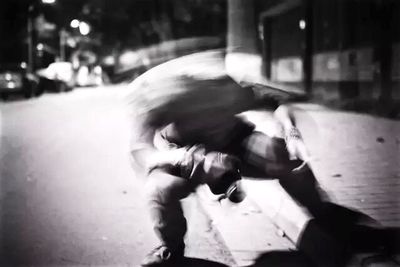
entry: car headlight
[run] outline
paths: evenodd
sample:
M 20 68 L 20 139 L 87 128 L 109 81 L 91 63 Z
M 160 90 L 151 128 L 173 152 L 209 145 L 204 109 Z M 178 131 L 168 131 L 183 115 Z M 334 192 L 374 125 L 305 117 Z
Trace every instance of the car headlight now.
M 10 89 L 22 87 L 23 85 L 23 79 L 21 74 L 13 72 L 6 72 L 4 73 L 0 73 L 0 87 L 5 88 L 10 88 Z

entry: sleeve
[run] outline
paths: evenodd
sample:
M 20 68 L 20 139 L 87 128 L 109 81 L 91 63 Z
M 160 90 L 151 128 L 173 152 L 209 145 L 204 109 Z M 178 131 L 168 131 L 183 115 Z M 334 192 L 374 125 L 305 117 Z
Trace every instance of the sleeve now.
M 231 155 L 215 151 L 207 151 L 202 145 L 196 145 L 188 148 L 184 159 L 181 163 L 181 173 L 182 177 L 192 180 L 196 180 L 196 182 L 207 184 L 213 194 L 224 194 L 231 184 L 241 179 L 240 172 L 240 160 Z
M 146 147 L 153 147 L 153 140 L 155 132 L 157 128 L 151 121 L 147 116 L 141 115 L 140 116 L 136 116 L 132 119 L 131 126 L 132 124 L 131 131 L 131 151 L 139 150 Z
M 286 90 L 274 87 L 268 85 L 260 84 L 242 83 L 242 87 L 248 88 L 253 91 L 257 108 L 262 108 L 270 110 L 275 110 L 281 105 L 302 101 L 306 101 L 308 99 L 306 94 L 304 93 L 288 91 Z
M 153 102 L 149 96 L 152 91 L 145 77 L 139 76 L 130 86 L 131 90 L 125 99 L 129 110 L 129 118 L 131 126 L 131 130 L 130 137 L 131 137 L 130 148 L 131 152 L 141 150 L 147 148 L 154 148 L 153 141 L 155 133 L 162 123 L 162 119 L 160 115 L 163 112 L 159 112 L 160 108 L 155 107 Z
M 131 123 L 131 137 L 130 152 L 134 162 L 136 166 L 147 168 L 149 164 L 149 160 L 154 154 L 157 150 L 154 145 L 154 137 L 157 129 L 161 127 L 162 123 L 162 119 L 156 114 L 151 113 L 147 114 L 142 114 L 133 116 Z

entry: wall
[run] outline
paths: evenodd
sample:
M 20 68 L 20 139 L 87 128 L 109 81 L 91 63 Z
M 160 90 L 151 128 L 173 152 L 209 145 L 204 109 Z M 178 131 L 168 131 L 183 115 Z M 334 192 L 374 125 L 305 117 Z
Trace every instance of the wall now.
M 400 79 L 400 16 L 393 15 L 400 12 L 400 1 L 393 1 L 389 0 L 384 3 L 376 0 L 313 0 L 313 17 L 312 92 L 316 97 L 331 98 L 351 98 L 355 97 L 368 98 L 377 98 L 382 90 L 382 79 L 385 79 L 381 72 L 382 45 L 391 48 L 391 64 L 389 69 L 391 74 L 387 76 L 390 80 L 388 84 L 392 84 L 392 96 L 397 97 L 400 93 L 399 85 Z M 271 72 L 265 75 L 275 82 L 282 83 L 292 83 L 302 88 L 304 80 L 304 71 L 305 31 L 308 26 L 305 20 L 304 6 L 290 10 L 264 21 L 264 27 L 269 27 L 269 36 L 265 36 L 264 41 L 269 49 L 269 60 L 264 62 L 270 66 L 265 68 Z M 382 44 L 382 31 L 388 38 L 389 44 Z M 303 20 L 306 27 L 300 27 Z

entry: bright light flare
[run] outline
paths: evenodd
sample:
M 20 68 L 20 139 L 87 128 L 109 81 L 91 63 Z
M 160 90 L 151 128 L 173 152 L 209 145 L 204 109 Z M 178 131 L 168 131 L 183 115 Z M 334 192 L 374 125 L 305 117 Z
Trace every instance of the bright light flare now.
M 79 23 L 79 30 L 82 35 L 87 35 L 89 34 L 91 29 L 90 30 L 90 25 L 87 23 L 82 21 L 82 22 Z
M 70 22 L 70 26 L 73 28 L 78 28 L 80 24 L 80 21 L 76 19 L 74 19 Z
M 53 4 L 57 1 L 55 0 L 42 0 L 40 1 L 44 4 Z
M 302 31 L 303 30 L 306 28 L 306 21 L 303 19 L 302 18 L 299 22 L 299 27 Z

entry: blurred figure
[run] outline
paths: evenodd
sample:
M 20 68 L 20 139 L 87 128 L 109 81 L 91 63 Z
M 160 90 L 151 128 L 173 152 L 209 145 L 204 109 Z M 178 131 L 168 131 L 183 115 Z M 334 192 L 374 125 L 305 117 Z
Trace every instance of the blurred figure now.
M 222 70 L 213 71 L 212 60 L 198 58 L 201 64 L 191 70 L 187 63 L 178 61 L 166 63 L 149 71 L 138 78 L 130 85 L 132 90 L 129 98 L 133 114 L 132 144 L 131 151 L 135 169 L 145 170 L 143 174 L 146 178 L 146 194 L 154 229 L 161 244 L 148 254 L 142 262 L 142 266 L 153 266 L 178 261 L 183 257 L 185 248 L 184 239 L 187 228 L 180 201 L 194 191 L 199 184 L 207 184 L 212 193 L 226 197 L 235 202 L 240 202 L 243 198 L 238 185 L 241 178 L 241 172 L 247 168 L 259 170 L 266 177 L 289 178 L 309 172 L 306 162 L 309 158 L 299 131 L 296 127 L 290 107 L 281 105 L 291 99 L 291 95 L 268 87 L 273 94 L 262 93 L 265 88 L 252 85 L 240 86 Z M 267 108 L 275 111 L 275 121 L 280 130 L 280 137 L 270 137 L 254 130 L 254 126 L 237 115 L 245 110 Z
M 72 54 L 71 58 L 73 69 L 73 81 L 76 86 L 81 86 L 102 85 L 102 69 L 98 63 L 98 58 L 96 54 L 92 51 L 88 49 L 84 49 L 80 48 Z

